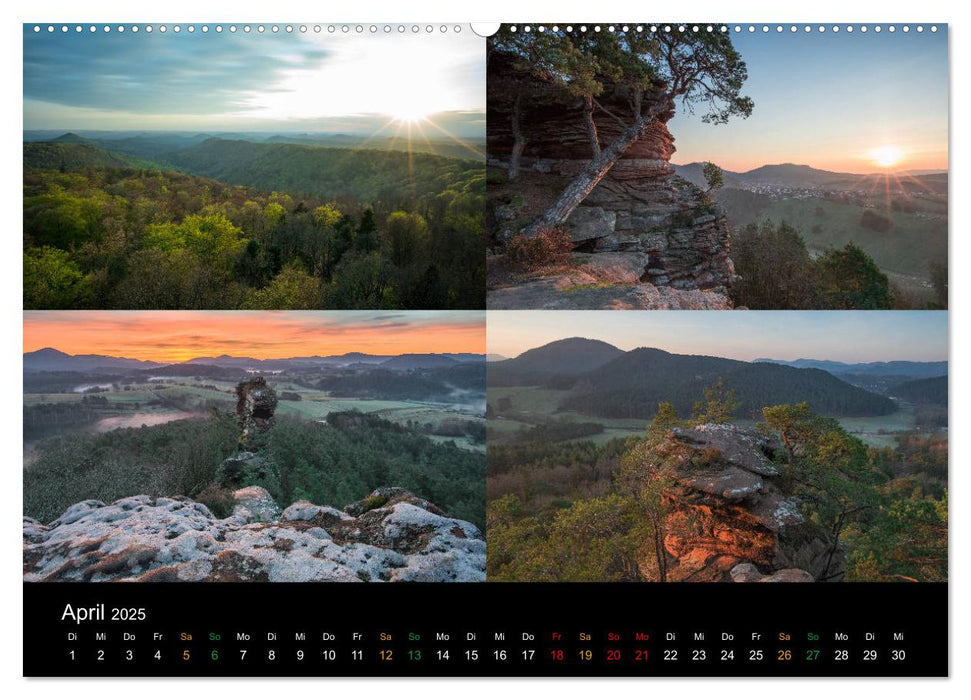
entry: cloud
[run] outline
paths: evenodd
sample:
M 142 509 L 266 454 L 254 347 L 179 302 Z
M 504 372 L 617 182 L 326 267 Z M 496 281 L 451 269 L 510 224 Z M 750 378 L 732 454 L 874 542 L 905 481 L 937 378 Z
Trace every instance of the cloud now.
M 390 354 L 410 352 L 483 352 L 485 343 L 485 311 L 441 312 L 271 311 L 209 311 L 201 312 L 179 311 L 73 311 L 69 312 L 24 312 L 24 352 L 50 346 L 72 354 L 112 354 L 159 360 L 183 360 L 195 356 L 226 354 L 264 358 L 340 354 L 351 351 Z
M 281 35 L 197 34 L 150 33 L 36 34 L 25 27 L 24 56 L 24 98 L 69 106 L 141 114 L 205 114 L 236 111 L 243 106 L 248 92 L 267 88 L 285 70 L 318 68 L 330 53 L 322 47 Z
M 350 35 L 265 33 L 165 32 L 34 33 L 30 25 L 24 27 L 24 119 L 26 128 L 153 129 L 304 130 L 347 131 L 357 133 L 378 128 L 390 115 L 448 113 L 447 123 L 467 134 L 472 128 L 484 132 L 485 84 L 485 42 L 470 33 L 441 35 Z

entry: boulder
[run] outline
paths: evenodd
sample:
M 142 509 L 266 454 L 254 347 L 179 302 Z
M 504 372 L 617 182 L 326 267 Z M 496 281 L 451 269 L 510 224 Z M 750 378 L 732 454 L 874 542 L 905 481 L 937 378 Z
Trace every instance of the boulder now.
M 235 491 L 233 495 L 235 504 L 232 515 L 243 518 L 245 522 L 274 522 L 280 517 L 280 508 L 266 489 L 259 486 L 250 486 Z
M 567 220 L 565 226 L 566 232 L 575 244 L 579 245 L 591 241 L 613 235 L 616 226 L 617 214 L 611 211 L 605 211 L 602 207 L 580 206 L 575 209 Z
M 730 572 L 731 578 L 734 582 L 747 583 L 776 583 L 780 582 L 787 583 L 812 583 L 815 579 L 806 571 L 799 569 L 782 569 L 769 574 L 764 574 L 753 564 L 749 562 L 743 562 L 733 567 Z

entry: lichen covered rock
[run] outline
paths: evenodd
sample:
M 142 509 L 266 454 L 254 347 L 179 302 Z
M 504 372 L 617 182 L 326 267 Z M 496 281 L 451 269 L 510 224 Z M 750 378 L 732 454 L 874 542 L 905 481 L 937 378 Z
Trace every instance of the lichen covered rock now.
M 236 491 L 234 514 L 219 520 L 204 505 L 185 498 L 153 498 L 143 495 L 122 499 L 111 504 L 90 500 L 70 506 L 60 518 L 47 525 L 25 517 L 23 525 L 24 581 L 349 581 L 482 581 L 485 577 L 485 543 L 481 532 L 473 524 L 448 517 L 434 506 L 402 489 L 379 489 L 370 495 L 372 506 L 358 515 L 301 501 L 281 511 L 262 487 L 249 487 Z

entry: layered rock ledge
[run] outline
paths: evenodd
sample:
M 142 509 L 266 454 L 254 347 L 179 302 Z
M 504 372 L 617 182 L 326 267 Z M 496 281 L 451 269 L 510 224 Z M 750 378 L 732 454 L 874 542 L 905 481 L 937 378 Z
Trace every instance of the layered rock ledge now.
M 805 520 L 798 501 L 785 493 L 781 485 L 782 476 L 770 457 L 779 448 L 770 439 L 756 431 L 725 424 L 707 424 L 688 429 L 673 429 L 657 451 L 663 456 L 663 468 L 673 484 L 663 493 L 668 509 L 664 545 L 671 562 L 667 576 L 674 581 L 799 582 L 818 580 L 830 568 L 842 570 L 843 553 L 825 530 Z
M 674 105 L 669 105 L 624 154 L 565 223 L 576 252 L 593 254 L 610 253 L 629 258 L 641 283 L 681 290 L 711 290 L 721 294 L 737 279 L 730 253 L 730 230 L 724 214 L 701 189 L 675 175 L 670 160 L 676 149 L 666 124 L 674 116 Z M 554 197 L 592 158 L 592 149 L 585 119 L 584 102 L 553 84 L 517 68 L 514 61 L 500 52 L 490 54 L 487 152 L 489 166 L 500 171 L 508 168 L 516 139 L 515 122 L 523 145 L 518 182 L 490 185 L 489 210 L 490 227 L 495 241 L 502 244 L 551 203 Z M 607 146 L 623 128 L 610 114 L 627 114 L 631 98 L 621 86 L 607 84 L 592 115 L 602 148 Z

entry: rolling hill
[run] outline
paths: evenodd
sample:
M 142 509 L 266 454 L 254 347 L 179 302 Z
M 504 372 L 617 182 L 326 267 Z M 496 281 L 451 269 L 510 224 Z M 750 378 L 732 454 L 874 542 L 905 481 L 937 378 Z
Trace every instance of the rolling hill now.
M 182 171 L 209 177 L 234 185 L 246 185 L 264 190 L 283 191 L 311 196 L 350 197 L 367 202 L 392 201 L 437 194 L 451 181 L 472 179 L 481 172 L 484 188 L 484 162 L 471 160 L 461 160 L 433 155 L 363 149 L 342 149 L 280 143 L 257 143 L 246 141 L 211 138 L 197 145 L 168 155 L 166 159 Z
M 572 388 L 570 396 L 560 407 L 609 418 L 645 418 L 653 416 L 659 402 L 671 402 L 683 416 L 690 413 L 696 400 L 702 399 L 704 390 L 719 379 L 723 379 L 727 388 L 734 391 L 740 404 L 739 415 L 748 416 L 770 405 L 807 401 L 816 412 L 839 416 L 886 415 L 896 410 L 893 401 L 845 382 L 822 370 L 809 368 L 802 369 L 767 363 L 753 363 L 715 357 L 678 355 L 655 349 L 642 348 L 631 351 L 581 378 Z
M 67 134 L 59 140 L 48 142 L 23 143 L 23 162 L 25 171 L 32 170 L 53 170 L 72 171 L 90 168 L 112 168 L 159 169 L 159 165 L 143 159 L 131 157 L 108 151 L 89 144 L 71 134 Z
M 914 403 L 929 403 L 946 407 L 948 403 L 948 376 L 941 376 L 907 381 L 890 387 L 889 393 L 902 400 Z
M 623 351 L 605 342 L 583 338 L 569 338 L 550 343 L 527 351 L 513 359 L 490 362 L 488 366 L 489 385 L 497 386 L 525 385 L 554 382 L 558 385 L 573 383 L 571 378 L 584 374 L 604 365 L 622 355 Z
M 897 409 L 894 401 L 843 381 L 822 369 L 793 367 L 763 362 L 748 362 L 708 356 L 680 355 L 652 348 L 640 348 L 626 352 L 606 343 L 572 337 L 531 350 L 512 360 L 487 364 L 489 387 L 516 386 L 535 386 L 569 392 L 559 401 L 558 409 L 595 417 L 617 419 L 651 419 L 661 402 L 671 402 L 682 415 L 690 415 L 695 402 L 703 398 L 704 390 L 721 378 L 741 404 L 738 413 L 742 417 L 754 416 L 764 406 L 807 401 L 815 411 L 833 416 L 864 416 L 887 415 Z

